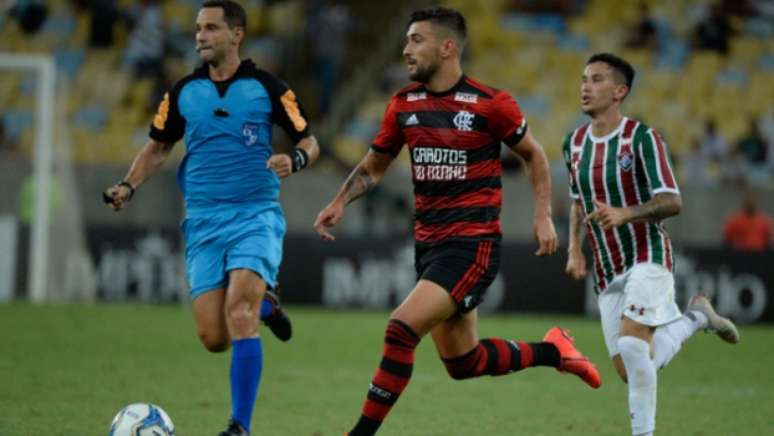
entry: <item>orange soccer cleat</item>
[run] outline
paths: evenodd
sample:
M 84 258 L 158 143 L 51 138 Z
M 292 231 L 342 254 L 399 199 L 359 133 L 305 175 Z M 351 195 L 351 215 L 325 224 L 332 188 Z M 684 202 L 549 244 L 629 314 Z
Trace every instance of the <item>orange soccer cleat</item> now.
M 552 327 L 544 336 L 543 341 L 553 344 L 557 349 L 560 355 L 560 366 L 556 369 L 561 372 L 568 372 L 576 375 L 582 379 L 586 384 L 595 389 L 601 387 L 601 377 L 598 371 L 592 362 L 587 358 L 575 347 L 574 340 L 569 334 L 567 330 L 557 327 Z

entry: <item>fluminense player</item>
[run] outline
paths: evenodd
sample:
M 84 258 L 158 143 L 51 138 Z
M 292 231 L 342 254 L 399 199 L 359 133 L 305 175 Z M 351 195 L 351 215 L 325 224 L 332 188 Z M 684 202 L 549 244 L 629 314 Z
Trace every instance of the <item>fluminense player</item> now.
M 727 342 L 738 343 L 739 334 L 731 321 L 716 314 L 707 297 L 694 295 L 683 315 L 676 304 L 673 274 L 673 248 L 662 221 L 680 212 L 682 203 L 666 144 L 656 131 L 644 124 L 621 114 L 621 104 L 630 92 L 635 72 L 627 61 L 612 54 L 602 53 L 590 56 L 582 76 L 581 93 L 581 109 L 591 117 L 591 122 L 571 132 L 564 141 L 563 152 L 569 173 L 570 194 L 573 200 L 570 213 L 570 232 L 566 272 L 574 278 L 580 279 L 586 276 L 586 262 L 582 249 L 582 227 L 586 227 L 587 238 L 591 245 L 602 328 L 607 348 L 619 375 L 628 385 L 632 435 L 651 435 L 655 429 L 657 378 L 656 370 L 667 365 L 688 338 L 699 329 L 713 330 Z

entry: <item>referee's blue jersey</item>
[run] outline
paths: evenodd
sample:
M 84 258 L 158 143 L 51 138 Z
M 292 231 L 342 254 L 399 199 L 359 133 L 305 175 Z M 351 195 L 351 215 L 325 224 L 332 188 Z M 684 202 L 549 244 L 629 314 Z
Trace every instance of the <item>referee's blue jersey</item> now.
M 278 205 L 279 191 L 279 179 L 274 172 L 265 166 L 272 153 L 272 123 L 283 128 L 295 143 L 310 135 L 307 119 L 292 90 L 283 82 L 269 73 L 258 69 L 250 59 L 242 61 L 234 77 L 222 82 L 210 80 L 207 64 L 202 66 L 175 84 L 160 104 L 150 129 L 150 138 L 162 142 L 173 143 L 185 137 L 186 154 L 178 170 L 178 181 L 184 196 L 187 216 L 192 218 L 237 210 L 257 210 Z

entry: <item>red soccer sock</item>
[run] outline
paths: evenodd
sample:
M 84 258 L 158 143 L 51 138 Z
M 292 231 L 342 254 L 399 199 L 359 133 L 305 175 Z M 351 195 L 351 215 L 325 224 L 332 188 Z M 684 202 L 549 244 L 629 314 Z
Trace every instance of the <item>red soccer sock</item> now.
M 410 380 L 413 367 L 415 349 L 420 340 L 419 336 L 406 324 L 396 319 L 391 319 L 386 330 L 382 361 L 373 378 L 362 411 L 362 415 L 354 428 L 349 432 L 349 436 L 369 436 L 374 434 L 391 409 Z
M 458 380 L 477 377 L 484 375 L 490 375 L 494 376 L 507 374 L 532 366 L 548 366 L 557 367 L 559 363 L 559 353 L 553 345 L 546 343 L 531 343 L 510 341 L 497 338 L 482 339 L 477 346 L 469 352 L 461 356 L 447 359 L 442 359 L 450 376 Z

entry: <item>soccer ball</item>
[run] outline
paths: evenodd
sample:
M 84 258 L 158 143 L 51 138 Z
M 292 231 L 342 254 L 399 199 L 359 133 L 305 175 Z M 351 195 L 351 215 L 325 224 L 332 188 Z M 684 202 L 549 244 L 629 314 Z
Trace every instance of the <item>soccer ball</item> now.
M 175 436 L 174 425 L 166 412 L 156 405 L 144 403 L 133 403 L 120 410 L 114 418 L 110 427 L 109 436 Z

